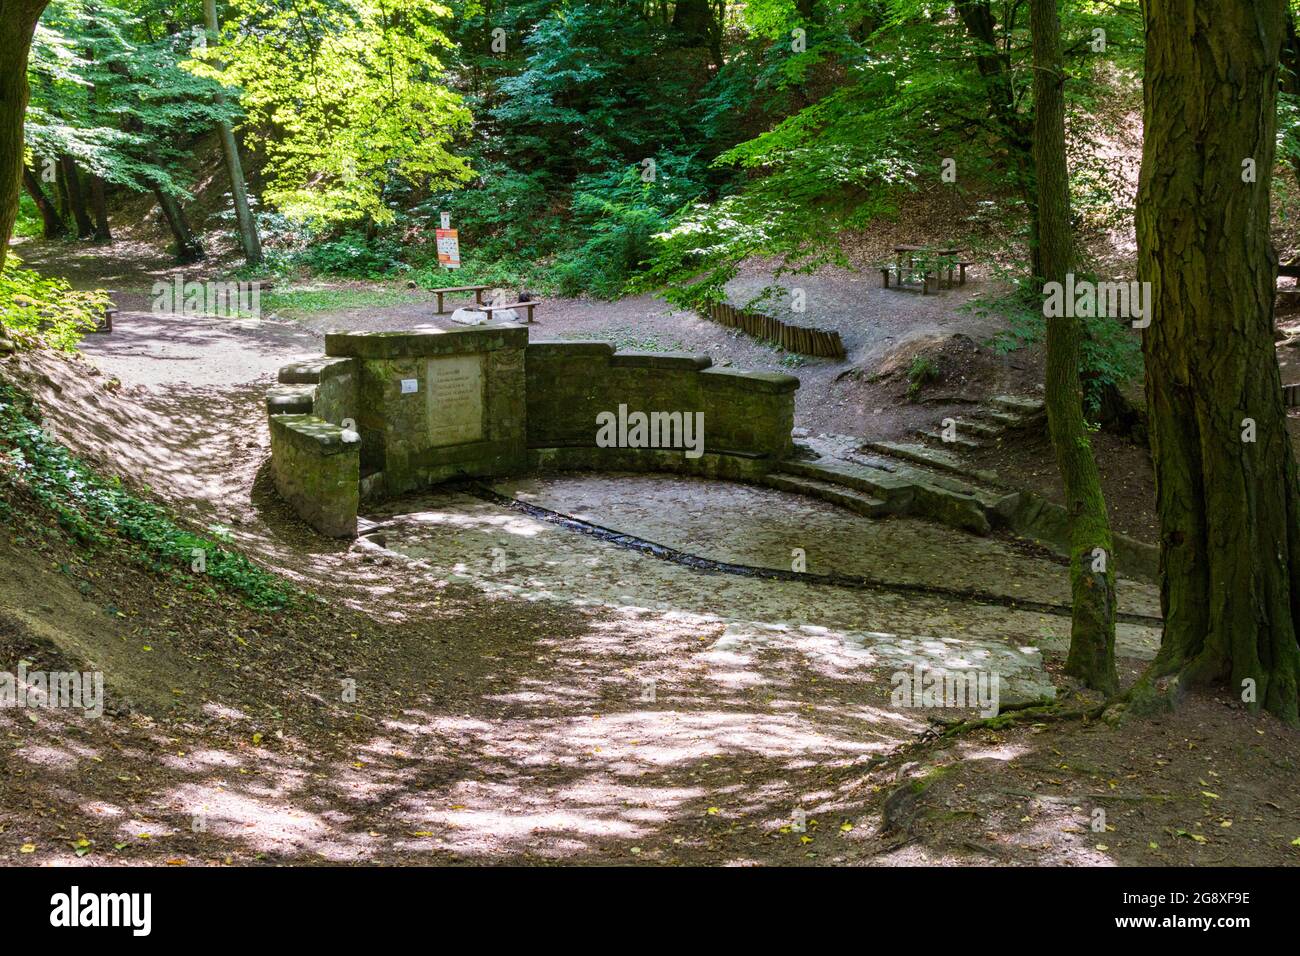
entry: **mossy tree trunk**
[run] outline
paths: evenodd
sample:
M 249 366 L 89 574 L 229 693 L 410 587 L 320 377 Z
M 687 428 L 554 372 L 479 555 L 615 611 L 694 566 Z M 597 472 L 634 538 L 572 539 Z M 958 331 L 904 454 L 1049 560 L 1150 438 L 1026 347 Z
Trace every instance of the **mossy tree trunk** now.
M 1175 673 L 1186 682 L 1227 680 L 1241 698 L 1296 723 L 1300 654 L 1296 626 L 1300 605 L 1300 500 L 1272 333 L 1277 259 L 1269 241 L 1271 175 L 1275 157 L 1276 97 L 1287 7 L 1283 0 L 1147 0 L 1144 6 L 1146 33 L 1144 153 L 1137 204 L 1140 279 L 1152 283 L 1153 316 L 1143 340 L 1161 542 L 1161 595 L 1165 626 L 1161 650 L 1138 689 L 1138 699 L 1150 699 L 1161 690 L 1159 679 Z
M 43 225 L 43 237 L 47 239 L 60 238 L 67 234 L 66 225 L 54 203 L 46 194 L 35 172 L 25 165 L 22 171 L 23 185 L 35 203 L 42 217 Z
M 1047 319 L 1046 398 L 1050 434 L 1062 480 L 1069 522 L 1072 607 L 1071 640 L 1065 671 L 1095 689 L 1112 695 L 1117 689 L 1114 649 L 1116 610 L 1112 539 L 1098 471 L 1084 418 L 1080 372 L 1082 334 L 1079 321 L 1070 315 Z M 1074 262 L 1065 145 L 1064 75 L 1056 0 L 1031 0 L 1030 12 L 1033 49 L 1035 105 L 1033 147 L 1037 194 L 1039 254 L 1043 281 L 1063 283 Z
M 244 172 L 237 142 L 230 123 L 221 120 L 218 124 L 218 131 L 228 174 L 241 243 L 247 264 L 252 265 L 262 263 L 263 257 L 256 222 L 251 212 Z M 202 0 L 207 39 L 215 43 L 219 30 L 219 20 L 216 7 L 216 0 Z
M 0 267 L 4 263 L 17 214 L 24 161 L 24 120 L 28 98 L 27 69 L 29 50 L 37 22 L 48 0 L 0 0 Z

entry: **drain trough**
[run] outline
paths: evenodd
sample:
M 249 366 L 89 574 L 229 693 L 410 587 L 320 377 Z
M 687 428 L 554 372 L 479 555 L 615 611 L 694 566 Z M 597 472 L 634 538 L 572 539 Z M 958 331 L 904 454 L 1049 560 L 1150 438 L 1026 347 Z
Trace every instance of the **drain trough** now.
M 950 599 L 1065 617 L 1073 615 L 1071 606 L 1022 599 L 984 591 L 905 582 L 891 582 L 865 576 L 787 571 L 782 569 L 750 566 L 705 558 L 632 535 L 617 531 L 505 495 L 480 482 L 470 482 L 461 486 L 462 490 L 476 497 L 579 534 L 583 534 L 619 547 L 706 573 L 716 573 L 771 580 L 796 581 L 807 584 L 857 590 L 913 594 Z M 1164 623 L 1159 616 L 1118 612 L 1115 619 L 1120 623 L 1159 627 Z

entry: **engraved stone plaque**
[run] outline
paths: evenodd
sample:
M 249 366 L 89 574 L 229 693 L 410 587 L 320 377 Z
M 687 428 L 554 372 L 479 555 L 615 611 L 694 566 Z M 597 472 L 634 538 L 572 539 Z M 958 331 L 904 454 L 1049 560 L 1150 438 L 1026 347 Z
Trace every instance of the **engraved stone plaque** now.
M 480 441 L 484 439 L 484 354 L 436 357 L 428 359 L 426 368 L 427 418 L 430 447 L 440 447 Z

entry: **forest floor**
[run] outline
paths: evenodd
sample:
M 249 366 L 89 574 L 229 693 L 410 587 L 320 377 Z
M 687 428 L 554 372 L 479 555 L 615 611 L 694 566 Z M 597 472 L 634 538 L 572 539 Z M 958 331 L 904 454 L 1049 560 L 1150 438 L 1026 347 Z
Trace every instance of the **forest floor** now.
M 314 596 L 281 613 L 252 611 L 230 596 L 186 588 L 144 570 L 126 544 L 90 554 L 70 545 L 18 491 L 0 537 L 0 661 L 56 670 L 92 661 L 109 675 L 111 711 L 94 721 L 66 712 L 0 710 L 0 862 L 48 864 L 446 863 L 851 864 L 1296 864 L 1300 859 L 1300 805 L 1292 784 L 1300 759 L 1300 735 L 1213 692 L 1194 691 L 1170 714 L 1112 722 L 1058 721 L 982 731 L 917 747 L 928 727 L 882 701 L 879 687 L 807 656 L 770 649 L 742 665 L 711 657 L 726 626 L 687 614 L 648 615 L 483 589 L 468 575 L 427 576 L 405 563 L 309 534 L 269 489 L 262 392 L 282 363 L 318 352 L 324 327 L 402 327 L 430 318 L 429 296 L 357 284 L 326 284 L 389 297 L 386 302 L 258 321 L 169 318 L 148 312 L 148 285 L 174 268 L 148 248 L 81 249 L 20 247 L 27 263 L 123 291 L 115 332 L 85 340 L 86 363 L 33 354 L 7 359 L 2 370 L 39 400 L 49 431 L 103 470 L 148 487 L 179 514 L 201 526 L 224 525 L 240 548 Z M 850 360 L 793 365 L 782 354 L 647 298 L 610 303 L 555 301 L 539 309 L 537 334 L 612 337 L 621 346 L 710 352 L 716 361 L 800 375 L 799 426 L 888 438 L 997 390 L 1029 391 L 1038 361 L 1026 352 L 971 365 L 970 382 L 951 381 L 950 403 L 911 405 L 898 378 L 870 381 L 922 337 L 966 334 L 978 347 L 993 321 L 956 309 L 966 295 L 863 294 L 862 277 L 807 278 L 819 322 L 842 322 Z M 649 702 L 637 694 L 645 672 L 678 692 Z M 1046 661 L 1067 707 L 1081 704 L 1050 652 Z M 968 610 L 909 603 L 900 613 L 964 618 Z M 1120 661 L 1126 682 L 1143 666 L 1137 655 Z M 359 688 L 355 702 L 342 702 L 338 688 L 349 679 Z

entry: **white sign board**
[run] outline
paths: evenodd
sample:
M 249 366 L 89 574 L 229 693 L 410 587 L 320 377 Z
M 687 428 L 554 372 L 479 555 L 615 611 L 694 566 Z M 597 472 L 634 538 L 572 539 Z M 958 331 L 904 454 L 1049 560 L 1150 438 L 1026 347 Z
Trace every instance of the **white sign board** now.
M 401 394 L 410 394 L 418 392 L 418 379 L 401 379 Z

